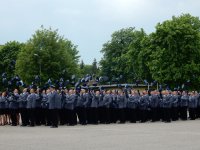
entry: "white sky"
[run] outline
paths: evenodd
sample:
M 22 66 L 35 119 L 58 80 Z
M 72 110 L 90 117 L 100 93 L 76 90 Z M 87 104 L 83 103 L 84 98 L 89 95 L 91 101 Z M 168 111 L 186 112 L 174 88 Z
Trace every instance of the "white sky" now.
M 78 45 L 78 49 L 80 53 L 81 57 L 86 64 L 91 64 L 95 57 L 99 62 L 102 56 L 100 52 L 103 44 L 109 40 L 112 33 L 117 30 L 128 27 L 136 27 L 136 29 L 144 28 L 147 33 L 154 32 L 156 24 L 170 18 L 174 15 L 179 15 L 183 13 L 190 13 L 191 15 L 198 16 L 200 15 L 200 0 L 0 0 L 0 44 L 4 44 L 8 41 L 17 40 L 15 41 L 26 42 L 36 30 L 42 25 L 46 28 L 53 27 L 51 28 L 59 30 L 59 34 L 72 41 L 76 45 Z

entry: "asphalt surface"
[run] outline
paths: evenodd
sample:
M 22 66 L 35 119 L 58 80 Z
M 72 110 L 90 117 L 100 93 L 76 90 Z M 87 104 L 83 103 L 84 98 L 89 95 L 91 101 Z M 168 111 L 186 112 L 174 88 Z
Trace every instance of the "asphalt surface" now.
M 154 123 L 148 122 L 149 123 L 123 124 L 97 125 L 93 125 L 81 126 L 80 125 L 71 127 L 67 126 L 59 126 L 59 128 L 51 128 L 42 126 L 38 127 L 24 127 L 0 126 L 0 150 L 65 150 L 200 150 L 200 120 L 196 120 L 194 121 L 180 121 L 169 123 L 158 122 Z

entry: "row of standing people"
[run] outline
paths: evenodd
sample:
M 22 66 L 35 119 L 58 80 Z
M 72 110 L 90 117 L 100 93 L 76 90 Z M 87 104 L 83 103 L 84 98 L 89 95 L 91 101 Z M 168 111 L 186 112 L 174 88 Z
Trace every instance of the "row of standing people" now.
M 187 120 L 189 110 L 189 118 L 193 120 L 200 117 L 200 100 L 198 92 L 192 92 L 188 93 L 184 91 L 182 92 L 176 91 L 172 92 L 166 91 L 161 92 L 155 91 L 148 92 L 146 91 L 140 92 L 133 90 L 129 92 L 120 90 L 94 91 L 87 91 L 83 89 L 79 92 L 72 90 L 61 90 L 63 91 L 56 90 L 54 86 L 52 86 L 47 90 L 40 91 L 32 89 L 28 92 L 26 87 L 20 95 L 16 88 L 13 93 L 9 93 L 3 92 L 0 98 L 0 107 L 1 123 L 6 122 L 8 120 L 6 116 L 10 116 L 13 127 L 18 124 L 20 113 L 22 126 L 49 125 L 53 127 L 58 127 L 58 124 L 63 125 L 76 125 L 78 122 L 83 125 L 89 124 L 108 123 L 106 124 L 119 122 L 124 123 L 128 121 L 135 123 L 136 121 L 145 122 L 151 120 L 152 122 L 161 120 L 167 122 L 178 120 L 178 119 Z

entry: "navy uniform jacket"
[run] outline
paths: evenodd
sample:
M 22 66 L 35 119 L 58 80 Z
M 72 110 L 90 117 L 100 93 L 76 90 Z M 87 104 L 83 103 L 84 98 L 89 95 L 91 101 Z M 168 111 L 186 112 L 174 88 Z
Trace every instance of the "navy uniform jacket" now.
M 158 108 L 159 106 L 159 96 L 157 95 L 153 95 L 155 94 L 152 95 L 149 97 L 150 105 L 151 108 Z
M 104 100 L 103 102 L 104 94 L 100 94 L 100 97 L 98 107 L 103 107 L 104 105 Z
M 59 94 L 55 91 L 53 92 L 48 96 L 49 104 L 49 109 L 57 109 L 56 102 L 57 94 Z
M 36 94 L 35 108 L 41 108 L 42 98 L 42 94 L 40 93 L 38 94 Z
M 172 95 L 171 100 L 172 106 L 173 108 L 177 108 L 179 105 L 179 95 Z
M 41 106 L 43 109 L 48 108 L 47 103 L 48 97 L 47 99 L 47 94 L 42 94 L 42 97 Z
M 69 95 L 66 99 L 65 106 L 65 108 L 70 110 L 74 110 L 75 106 L 76 96 L 75 94 L 71 94 L 73 95 Z
M 57 109 L 61 109 L 62 107 L 62 95 L 57 93 L 55 96 L 55 108 Z
M 61 107 L 63 110 L 64 107 L 66 98 L 66 94 L 62 92 L 61 95 Z
M 13 94 L 13 95 L 9 97 L 9 109 L 18 109 L 18 104 L 19 94 Z
M 110 105 L 112 101 L 112 95 L 110 94 L 106 94 L 103 99 L 103 106 L 107 108 L 110 108 Z
M 31 109 L 35 108 L 36 96 L 36 94 L 34 93 L 32 93 L 28 95 L 27 100 L 27 107 L 25 108 L 30 109 Z
M 5 108 L 6 101 L 6 97 L 0 97 L 0 109 L 5 109 L 6 107 Z
M 119 109 L 122 109 L 126 107 L 125 102 L 126 96 L 124 95 L 117 95 L 117 104 Z
M 84 103 L 85 103 L 86 100 L 84 96 L 82 95 L 84 94 L 82 94 L 78 96 L 77 99 L 76 107 L 85 107 Z
M 9 96 L 5 97 L 5 108 L 8 109 L 9 109 L 9 105 L 10 101 L 9 103 L 9 97 L 7 97 Z
M 163 108 L 171 108 L 172 105 L 171 100 L 172 96 L 170 95 L 163 95 Z
M 51 94 L 52 93 L 48 93 L 49 94 L 46 94 L 47 97 L 46 106 L 49 110 L 49 102 Z
M 138 108 L 139 102 L 139 97 L 140 99 L 139 95 L 130 95 L 127 102 L 127 108 L 134 109 Z
M 149 105 L 149 96 L 147 95 L 143 95 L 145 96 L 141 96 L 139 100 L 139 108 L 142 110 L 147 110 Z
M 92 102 L 92 98 L 90 93 L 87 93 L 83 95 L 83 96 L 85 100 L 84 105 L 86 108 L 90 107 Z
M 182 95 L 181 98 L 180 106 L 183 107 L 188 107 L 189 96 L 187 95 Z
M 40 105 L 39 107 L 40 95 L 39 97 L 39 95 L 34 93 L 34 95 L 33 93 L 31 97 L 32 99 L 32 107 L 30 108 L 34 108 L 32 109 L 40 107 L 41 106 L 41 102 Z
M 112 100 L 110 106 L 112 108 L 118 108 L 117 98 L 117 94 L 112 94 L 111 97 L 112 95 Z
M 18 104 L 19 102 L 19 108 L 26 108 L 27 104 L 27 102 L 28 92 L 24 92 L 26 93 L 21 93 L 19 97 Z
M 99 101 L 100 99 L 100 95 L 98 95 L 92 94 L 92 99 L 91 108 L 98 108 Z
M 198 107 L 200 107 L 200 95 L 199 94 L 197 95 Z
M 189 96 L 189 100 L 188 107 L 191 108 L 197 108 L 197 106 L 198 100 L 196 96 Z

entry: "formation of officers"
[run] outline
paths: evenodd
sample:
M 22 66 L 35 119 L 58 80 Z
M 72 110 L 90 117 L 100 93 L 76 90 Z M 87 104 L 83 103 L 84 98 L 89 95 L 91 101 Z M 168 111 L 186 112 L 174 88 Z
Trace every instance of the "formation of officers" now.
M 57 90 L 53 85 L 49 89 L 41 91 L 40 89 L 30 89 L 24 88 L 21 93 L 16 89 L 11 93 L 3 92 L 0 96 L 0 121 L 1 125 L 10 124 L 13 126 L 18 126 L 20 121 L 21 126 L 37 126 L 42 125 L 51 126 L 52 128 L 56 128 L 60 125 L 69 125 L 71 126 L 79 124 L 83 125 L 90 124 L 97 124 L 122 123 L 129 122 L 133 123 L 151 121 L 153 122 L 158 121 L 168 122 L 175 121 L 180 119 L 183 120 L 200 118 L 200 97 L 198 92 L 174 91 L 164 91 L 160 92 L 156 91 L 137 91 L 133 89 L 127 90 L 113 90 L 97 91 L 81 89 L 78 93 L 76 90 L 70 89 Z

